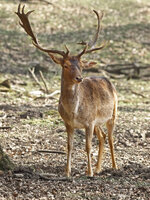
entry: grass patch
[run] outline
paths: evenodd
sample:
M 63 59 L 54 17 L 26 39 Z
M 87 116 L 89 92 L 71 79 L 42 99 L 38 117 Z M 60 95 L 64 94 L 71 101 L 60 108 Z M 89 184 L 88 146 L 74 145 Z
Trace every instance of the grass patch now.
M 63 125 L 63 122 L 59 115 L 58 111 L 54 110 L 49 110 L 51 111 L 46 111 L 44 114 L 44 118 L 40 119 L 34 119 L 36 118 L 28 119 L 23 119 L 22 122 L 24 125 L 27 124 L 34 126 L 38 126 L 47 127 L 55 128 L 61 125 Z
M 109 46 L 101 52 L 84 56 L 89 59 L 94 59 L 98 61 L 102 59 L 107 63 L 114 62 L 133 62 L 150 63 L 150 59 L 149 46 L 145 44 L 148 40 L 150 31 L 149 27 L 150 14 L 149 9 L 147 6 L 147 1 L 126 0 L 124 1 L 114 0 L 110 2 L 102 0 L 103 1 L 96 0 L 92 1 L 88 0 L 83 0 L 79 2 L 69 0 L 60 2 L 55 1 L 53 6 L 48 6 L 43 3 L 39 4 L 31 3 L 26 5 L 26 10 L 30 10 L 34 9 L 35 11 L 30 18 L 35 32 L 38 36 L 40 43 L 50 48 L 64 49 L 64 44 L 67 44 L 70 49 L 73 53 L 77 53 L 82 48 L 75 44 L 83 39 L 89 41 L 92 37 L 95 31 L 96 19 L 91 9 L 104 10 L 105 14 L 102 24 L 103 24 L 103 30 L 99 39 L 99 43 L 104 40 L 112 40 Z M 17 8 L 16 2 L 8 1 L 6 4 L 4 0 L 1 4 L 0 17 L 3 21 L 0 25 L 0 38 L 2 38 L 1 48 L 5 51 L 0 50 L 1 55 L 3 51 L 4 56 L 1 59 L 3 64 L 7 64 L 1 68 L 1 71 L 9 71 L 10 68 L 22 69 L 22 73 L 26 71 L 28 67 L 32 65 L 32 62 L 37 61 L 43 66 L 47 67 L 51 70 L 52 68 L 57 71 L 54 67 L 55 66 L 46 55 L 33 47 L 30 40 L 26 35 L 18 24 L 18 18 L 14 13 Z M 6 63 L 5 57 L 9 58 L 9 62 Z M 19 70 L 14 70 L 15 74 Z

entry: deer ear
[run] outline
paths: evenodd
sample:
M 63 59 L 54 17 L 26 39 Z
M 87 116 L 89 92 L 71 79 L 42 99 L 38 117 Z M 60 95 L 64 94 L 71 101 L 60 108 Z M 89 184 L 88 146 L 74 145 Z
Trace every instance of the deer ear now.
M 54 62 L 58 64 L 62 64 L 62 61 L 63 59 L 59 57 L 52 55 L 54 54 L 49 53 L 48 54 Z
M 84 60 L 83 59 L 82 64 L 83 69 L 86 69 L 91 68 L 98 63 L 94 61 L 88 61 Z

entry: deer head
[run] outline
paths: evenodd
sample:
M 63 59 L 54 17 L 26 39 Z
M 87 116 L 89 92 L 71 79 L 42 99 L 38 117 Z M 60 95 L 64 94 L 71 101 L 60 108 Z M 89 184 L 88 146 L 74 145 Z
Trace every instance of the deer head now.
M 100 50 L 106 46 L 106 43 L 104 43 L 98 47 L 95 48 L 95 45 L 97 41 L 100 30 L 100 20 L 101 20 L 103 16 L 103 12 L 100 17 L 97 11 L 94 10 L 95 15 L 96 14 L 98 22 L 97 29 L 96 33 L 92 41 L 88 43 L 83 41 L 79 43 L 77 43 L 85 46 L 81 52 L 77 55 L 73 56 L 70 55 L 70 52 L 66 45 L 65 44 L 66 51 L 64 51 L 49 49 L 42 48 L 38 42 L 38 41 L 33 32 L 28 18 L 29 16 L 33 11 L 33 10 L 26 13 L 24 11 L 25 6 L 22 7 L 22 9 L 21 10 L 21 5 L 19 3 L 18 10 L 16 13 L 20 19 L 20 21 L 19 23 L 21 26 L 25 31 L 32 39 L 33 45 L 37 48 L 44 52 L 48 53 L 48 54 L 54 62 L 62 66 L 62 68 L 64 75 L 69 82 L 72 83 L 79 83 L 82 81 L 82 77 L 81 75 L 82 69 L 86 68 L 90 68 L 96 64 L 96 62 L 89 62 L 85 60 L 81 60 L 81 57 L 85 54 L 90 53 L 95 51 Z

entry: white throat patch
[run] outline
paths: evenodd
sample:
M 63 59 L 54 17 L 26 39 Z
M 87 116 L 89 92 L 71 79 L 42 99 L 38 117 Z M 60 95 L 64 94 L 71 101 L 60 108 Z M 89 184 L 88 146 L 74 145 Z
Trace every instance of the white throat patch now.
M 74 109 L 75 116 L 77 114 L 79 106 L 79 97 L 77 97 L 77 101 L 75 107 L 75 111 Z

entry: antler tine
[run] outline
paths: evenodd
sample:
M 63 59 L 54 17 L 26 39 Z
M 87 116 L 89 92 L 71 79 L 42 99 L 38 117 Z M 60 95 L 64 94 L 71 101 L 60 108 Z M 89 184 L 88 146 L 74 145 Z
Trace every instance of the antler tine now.
M 66 52 L 66 56 L 70 55 L 69 54 L 69 50 L 66 44 L 65 46 Z
M 100 33 L 100 28 L 101 26 L 100 21 L 102 18 L 104 14 L 103 13 L 102 11 L 101 18 L 99 15 L 97 11 L 95 10 L 92 11 L 96 14 L 97 18 L 97 28 L 96 33 L 92 41 L 89 42 L 88 45 L 90 48 L 94 47 L 97 41 L 99 33 Z M 82 41 L 78 43 L 76 44 L 85 45 L 88 43 L 82 40 Z
M 30 11 L 29 11 L 25 14 L 24 10 L 25 8 L 25 4 L 22 8 L 22 11 L 21 8 L 21 4 L 18 5 L 18 10 L 19 11 L 15 12 L 17 14 L 21 21 L 19 23 L 21 26 L 25 31 L 32 39 L 33 45 L 35 46 L 42 51 L 49 53 L 51 53 L 58 54 L 64 57 L 65 56 L 67 56 L 65 55 L 69 53 L 67 52 L 65 53 L 64 51 L 52 50 L 42 48 L 39 44 L 32 30 L 28 17 L 34 10 Z
M 94 48 L 98 38 L 99 34 L 101 30 L 101 19 L 103 18 L 104 14 L 103 10 L 101 13 L 101 17 L 96 10 L 93 10 L 97 17 L 98 22 L 97 29 L 95 36 L 93 40 L 93 41 L 90 42 L 89 45 L 91 48 L 86 51 L 85 53 L 91 53 L 91 52 L 103 49 L 108 43 L 107 41 L 103 42 L 99 47 Z
M 101 23 L 100 22 L 102 21 L 100 21 L 103 17 L 104 13 L 102 11 L 101 16 L 100 16 L 96 10 L 94 10 L 92 11 L 96 14 L 97 18 L 97 30 L 93 40 L 90 42 L 88 44 L 89 47 L 92 48 L 94 47 L 97 41 L 101 28 Z
M 88 50 L 88 44 L 86 44 L 86 45 L 82 51 L 83 52 L 80 52 L 77 56 L 79 59 L 84 53 L 85 55 L 87 48 Z
M 86 54 L 89 53 L 93 52 L 94 51 L 100 50 L 106 47 L 109 43 L 108 41 L 104 41 L 99 47 L 93 48 L 90 49 L 85 52 Z
M 28 18 L 29 14 L 30 14 L 35 10 L 30 11 L 25 14 L 24 12 L 25 4 L 22 9 L 22 14 L 20 10 L 21 8 L 21 4 L 19 4 L 18 8 L 18 12 L 14 12 L 17 14 L 21 21 L 19 23 L 21 26 L 32 39 L 34 42 L 34 43 L 38 44 L 37 40 L 36 39 L 35 35 L 34 35 L 29 22 Z
M 104 14 L 105 13 L 101 12 L 101 17 L 96 10 L 94 10 L 92 11 L 96 14 L 97 18 L 97 28 L 96 33 L 93 39 L 93 40 L 88 43 L 87 43 L 83 41 L 77 44 L 85 45 L 89 47 L 90 47 L 90 49 L 86 48 L 84 48 L 84 50 L 78 55 L 82 55 L 87 53 L 91 53 L 91 52 L 99 50 L 105 47 L 107 43 L 108 42 L 105 42 L 100 46 L 96 48 L 94 48 L 98 38 L 101 28 L 101 19 L 103 18 Z

